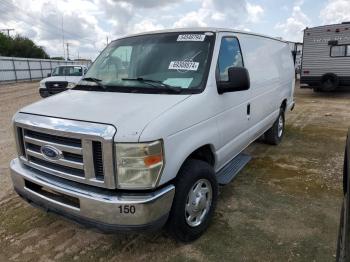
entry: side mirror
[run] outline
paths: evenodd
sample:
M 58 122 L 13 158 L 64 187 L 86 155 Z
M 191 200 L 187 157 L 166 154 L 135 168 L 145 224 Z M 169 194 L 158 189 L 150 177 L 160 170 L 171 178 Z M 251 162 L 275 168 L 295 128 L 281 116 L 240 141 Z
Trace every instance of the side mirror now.
M 229 80 L 225 82 L 226 81 L 222 81 L 218 82 L 218 90 L 219 94 L 230 92 L 238 91 L 247 90 L 250 88 L 250 80 L 249 73 L 247 69 L 243 67 L 232 67 L 228 68 L 228 76 Z
M 48 72 L 47 77 L 51 77 L 51 73 L 49 73 Z

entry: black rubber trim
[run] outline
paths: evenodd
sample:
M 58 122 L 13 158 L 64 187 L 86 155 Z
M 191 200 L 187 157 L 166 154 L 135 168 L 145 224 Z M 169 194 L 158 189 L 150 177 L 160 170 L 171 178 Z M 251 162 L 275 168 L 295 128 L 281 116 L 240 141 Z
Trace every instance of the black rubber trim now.
M 53 213 L 61 217 L 84 227 L 104 233 L 111 234 L 121 232 L 146 232 L 155 231 L 161 229 L 164 225 L 168 219 L 169 213 L 163 216 L 157 220 L 153 222 L 148 224 L 138 225 L 126 225 L 110 224 L 104 223 L 83 217 L 64 212 L 52 206 L 50 203 L 36 200 L 34 201 L 27 195 L 22 192 L 19 192 L 15 187 L 14 189 L 17 194 L 25 200 L 34 207 L 39 208 L 49 213 Z

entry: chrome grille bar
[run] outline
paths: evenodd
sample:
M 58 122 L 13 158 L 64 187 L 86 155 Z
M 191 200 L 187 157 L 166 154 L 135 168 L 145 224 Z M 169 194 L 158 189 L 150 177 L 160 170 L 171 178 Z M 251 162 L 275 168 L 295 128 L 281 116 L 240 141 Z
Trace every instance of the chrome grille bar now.
M 39 146 L 48 145 L 54 146 L 56 148 L 62 151 L 80 155 L 82 155 L 83 150 L 79 147 L 65 145 L 42 140 L 30 137 L 27 135 L 24 136 L 24 141 L 28 143 L 34 144 Z
M 84 170 L 84 164 L 82 163 L 77 162 L 73 161 L 67 160 L 63 158 L 64 159 L 61 159 L 54 161 L 54 163 L 73 168 L 80 169 Z M 26 150 L 27 154 L 27 155 L 35 157 L 44 161 L 49 161 L 50 163 L 50 160 L 49 160 L 43 156 L 43 154 L 32 150 L 27 148 Z
M 109 125 L 62 119 L 26 114 L 18 113 L 14 120 L 16 138 L 18 145 L 22 145 L 24 151 L 19 149 L 20 158 L 23 163 L 41 171 L 53 175 L 79 182 L 111 189 L 116 189 L 116 183 L 115 170 L 113 158 L 113 138 L 116 131 L 114 127 Z M 42 151 L 42 146 L 52 146 L 60 152 L 60 157 L 56 159 L 52 159 L 44 155 Z M 98 152 L 94 152 L 96 144 L 100 146 Z M 98 161 L 98 169 L 96 169 L 96 156 Z

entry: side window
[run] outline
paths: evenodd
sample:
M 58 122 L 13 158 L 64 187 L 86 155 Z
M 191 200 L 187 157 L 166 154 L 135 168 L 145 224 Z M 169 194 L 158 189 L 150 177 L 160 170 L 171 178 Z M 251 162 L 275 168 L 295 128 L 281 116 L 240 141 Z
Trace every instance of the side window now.
M 219 54 L 218 63 L 219 77 L 218 81 L 228 81 L 228 68 L 233 67 L 243 67 L 243 61 L 238 39 L 234 37 L 225 37 L 221 40 L 221 44 Z
M 350 56 L 350 45 L 347 45 L 347 47 L 346 56 Z
M 86 68 L 84 68 L 84 75 L 87 73 L 88 69 Z
M 346 55 L 346 46 L 344 45 L 340 45 L 336 46 L 331 46 L 330 56 L 333 57 L 342 57 Z

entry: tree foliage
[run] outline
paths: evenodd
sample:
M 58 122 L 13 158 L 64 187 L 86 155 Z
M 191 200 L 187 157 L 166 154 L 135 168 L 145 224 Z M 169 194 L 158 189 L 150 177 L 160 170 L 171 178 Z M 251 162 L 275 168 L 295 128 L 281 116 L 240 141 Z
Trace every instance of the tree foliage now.
M 14 37 L 9 37 L 2 33 L 0 33 L 0 56 L 4 56 L 32 58 L 44 58 L 46 59 L 50 57 L 48 55 L 42 47 L 36 45 L 33 41 L 28 38 L 18 35 Z

